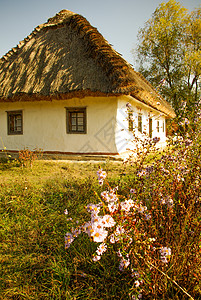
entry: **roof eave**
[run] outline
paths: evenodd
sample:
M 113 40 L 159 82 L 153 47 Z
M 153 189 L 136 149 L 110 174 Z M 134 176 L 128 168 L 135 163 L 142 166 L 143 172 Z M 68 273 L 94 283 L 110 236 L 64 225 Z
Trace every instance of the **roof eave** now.
M 149 96 L 149 101 L 147 101 L 148 98 L 144 96 L 144 94 L 140 93 L 130 93 L 128 96 L 135 99 L 147 107 L 155 110 L 160 113 L 164 114 L 166 117 L 167 118 L 175 118 L 176 116 L 176 115 L 174 111 L 171 107 L 172 106 L 166 107 L 165 107 L 158 101 L 157 103 L 156 100 Z M 151 98 L 151 102 L 150 100 Z M 143 95 L 143 98 L 142 96 Z

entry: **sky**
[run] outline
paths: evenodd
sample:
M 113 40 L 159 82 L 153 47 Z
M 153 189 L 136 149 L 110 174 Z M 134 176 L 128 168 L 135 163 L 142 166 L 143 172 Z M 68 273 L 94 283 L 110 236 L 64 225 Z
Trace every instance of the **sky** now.
M 63 9 L 67 9 L 82 15 L 90 22 L 92 26 L 96 27 L 98 30 L 110 44 L 112 44 L 114 49 L 120 53 L 129 63 L 134 64 L 134 58 L 132 52 L 137 43 L 137 36 L 139 29 L 144 27 L 145 22 L 149 19 L 157 7 L 163 2 L 168 2 L 168 0 L 0 0 L 0 57 L 7 53 L 10 49 L 14 47 L 32 32 L 34 28 L 40 24 L 44 23 L 51 17 Z M 184 7 L 191 11 L 200 6 L 201 4 L 201 0 L 176 0 Z

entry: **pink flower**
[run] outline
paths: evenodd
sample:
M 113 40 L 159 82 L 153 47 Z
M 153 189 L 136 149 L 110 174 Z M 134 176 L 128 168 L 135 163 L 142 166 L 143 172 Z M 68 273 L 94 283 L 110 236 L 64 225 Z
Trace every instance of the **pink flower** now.
M 139 287 L 140 286 L 140 282 L 137 280 L 134 282 L 136 287 Z
M 116 190 L 117 189 L 112 189 L 114 190 L 111 190 L 109 194 L 110 200 L 111 201 L 115 202 L 118 201 L 118 196 L 115 194 Z
M 118 209 L 118 205 L 114 202 L 110 202 L 108 205 L 108 208 L 111 213 L 112 213 Z
M 101 194 L 102 199 L 107 202 L 111 202 L 110 201 L 109 193 L 107 191 L 103 191 Z
M 105 177 L 106 179 L 107 173 L 106 172 L 101 169 L 100 168 L 97 172 L 99 183 L 101 185 L 103 184 Z
M 101 256 L 97 255 L 95 256 L 91 259 L 95 262 L 96 262 L 101 259 Z
M 97 230 L 97 229 L 93 231 L 91 235 L 93 239 L 93 241 L 98 243 L 100 242 L 104 242 L 104 241 L 106 238 L 108 234 L 108 232 L 106 230 L 102 229 Z
M 170 258 L 171 254 L 171 249 L 167 247 L 161 247 L 159 251 L 160 251 L 161 257 L 161 261 L 164 263 L 168 263 L 168 258 Z
M 129 212 L 132 207 L 134 207 L 134 201 L 131 199 L 127 200 L 124 201 L 126 202 L 121 202 L 121 203 L 120 206 L 121 204 L 121 209 L 124 211 Z
M 108 246 L 104 243 L 101 243 L 97 249 L 96 251 L 97 255 L 102 255 L 105 251 L 106 253 L 107 247 Z
M 64 211 L 65 216 L 66 215 L 68 214 L 68 210 L 66 208 Z
M 138 212 L 140 213 L 144 213 L 147 209 L 147 207 L 145 206 L 140 205 L 138 208 Z
M 109 215 L 104 215 L 102 219 L 102 223 L 104 227 L 113 227 L 116 223 L 113 218 Z
M 91 233 L 93 232 L 92 226 L 92 222 L 88 222 L 84 224 L 83 227 L 83 231 L 87 233 L 89 237 L 91 237 Z
M 92 214 L 97 215 L 98 214 L 100 210 L 100 206 L 95 204 L 88 204 L 87 207 L 87 211 L 91 213 Z
M 81 234 L 81 229 L 79 227 L 75 229 L 73 228 L 72 227 L 71 232 L 74 238 L 77 237 L 78 237 L 79 234 Z
M 119 265 L 119 269 L 120 271 L 124 271 L 130 264 L 130 260 L 128 258 L 127 260 L 124 258 L 122 258 Z
M 101 169 L 100 168 L 97 172 L 98 178 L 101 179 L 105 179 L 107 175 L 107 173 Z
M 110 239 L 110 243 L 114 244 L 116 241 L 115 235 L 113 234 L 111 234 Z
M 115 235 L 118 235 L 116 236 L 123 234 L 125 232 L 124 228 L 120 225 L 118 225 L 116 229 Z
M 65 238 L 65 248 L 68 249 L 73 241 L 74 241 L 74 238 L 72 234 L 70 233 L 66 233 Z

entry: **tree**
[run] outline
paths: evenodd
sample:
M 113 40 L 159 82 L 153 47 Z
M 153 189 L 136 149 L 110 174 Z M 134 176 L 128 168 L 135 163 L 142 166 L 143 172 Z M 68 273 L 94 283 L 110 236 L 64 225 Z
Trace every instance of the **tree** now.
M 198 104 L 199 98 L 200 97 L 199 92 L 199 80 L 201 76 L 201 7 L 191 13 L 187 21 L 185 41 L 186 48 L 185 55 L 185 64 L 184 64 L 189 73 L 188 72 L 187 80 L 188 78 L 187 84 L 189 91 L 193 91 L 194 93 L 194 101 L 192 101 L 195 106 Z
M 195 108 L 199 101 L 200 94 L 199 80 L 201 76 L 201 7 L 189 14 L 187 9 L 181 6 L 180 3 L 173 0 L 171 0 L 166 3 L 161 3 L 152 16 L 145 24 L 144 28 L 140 29 L 138 34 L 137 59 L 136 61 L 138 69 L 156 88 L 160 88 L 160 92 L 164 97 L 174 108 L 178 116 L 182 117 L 184 113 L 184 102 L 185 104 L 185 113 L 194 112 Z M 163 81 L 163 84 L 158 84 Z

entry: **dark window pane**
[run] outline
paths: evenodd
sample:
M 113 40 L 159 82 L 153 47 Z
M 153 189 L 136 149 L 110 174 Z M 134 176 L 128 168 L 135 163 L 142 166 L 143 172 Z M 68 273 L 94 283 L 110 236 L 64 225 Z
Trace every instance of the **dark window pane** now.
M 76 127 L 76 118 L 72 118 L 71 121 L 72 126 L 75 125 Z
M 67 108 L 67 133 L 86 133 L 86 108 L 79 109 L 75 108 Z
M 82 119 L 78 119 L 77 122 L 78 125 L 83 125 L 83 120 L 84 122 L 83 117 Z
M 142 116 L 140 113 L 138 116 L 138 131 L 142 132 Z
M 128 123 L 129 129 L 129 131 L 133 131 L 133 112 L 129 111 L 128 114 L 128 122 L 129 124 Z
M 157 121 L 157 132 L 159 132 L 159 127 L 160 125 L 159 121 Z
M 152 118 L 149 118 L 149 137 L 152 138 Z
M 78 131 L 81 132 L 85 129 L 83 127 L 82 124 L 80 127 L 80 124 L 77 128 Z
M 72 129 L 71 127 L 72 131 L 75 131 L 75 133 L 77 128 L 76 125 L 72 125 Z
M 22 123 L 23 125 L 22 118 L 22 111 L 10 111 L 12 112 L 7 112 L 8 120 L 8 134 L 22 134 Z

